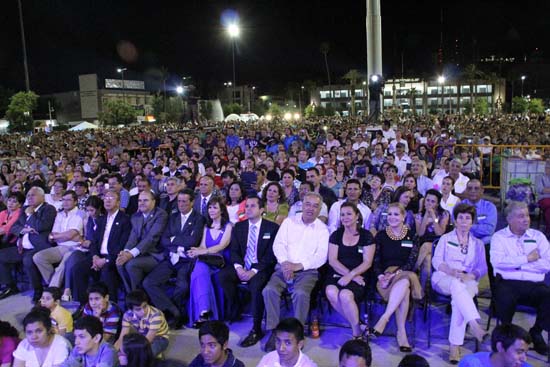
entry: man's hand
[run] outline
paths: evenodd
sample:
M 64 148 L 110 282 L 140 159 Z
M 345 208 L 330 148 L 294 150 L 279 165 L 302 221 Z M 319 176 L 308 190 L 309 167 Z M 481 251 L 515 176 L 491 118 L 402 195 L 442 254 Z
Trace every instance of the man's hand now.
M 94 255 L 92 259 L 92 269 L 98 271 L 105 265 L 107 260 L 96 255 Z
M 128 251 L 121 251 L 118 255 L 116 260 L 116 264 L 117 266 L 121 266 L 123 265 L 133 258 L 133 255 Z
M 462 282 L 470 281 L 471 280 L 475 280 L 476 278 L 474 274 L 470 273 L 460 273 L 459 272 L 458 277 Z
M 527 258 L 528 262 L 532 262 L 536 261 L 541 258 L 540 257 L 538 250 L 539 249 L 533 249 L 527 256 Z
M 91 243 L 91 241 L 89 240 L 85 240 L 81 242 L 80 246 L 83 248 L 89 248 Z
M 33 233 L 38 234 L 38 232 L 33 228 L 27 225 L 25 225 L 25 226 L 21 231 L 20 233 L 23 234 Z
M 286 261 L 281 264 L 281 267 L 285 281 L 291 280 L 294 276 L 293 264 L 287 261 Z

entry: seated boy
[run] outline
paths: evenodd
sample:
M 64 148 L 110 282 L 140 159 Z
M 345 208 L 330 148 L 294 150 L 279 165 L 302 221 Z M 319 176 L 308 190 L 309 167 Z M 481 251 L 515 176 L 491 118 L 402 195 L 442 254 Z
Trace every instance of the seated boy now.
M 104 367 L 119 366 L 117 353 L 113 346 L 103 341 L 103 330 L 102 323 L 98 318 L 91 316 L 84 316 L 75 322 L 74 328 L 75 346 L 67 359 L 62 363 L 61 367 Z
M 263 356 L 257 367 L 283 366 L 306 367 L 317 367 L 316 363 L 301 351 L 304 345 L 304 327 L 298 319 L 294 318 L 287 318 L 279 322 L 274 331 L 276 344 L 276 349 Z
M 66 309 L 60 305 L 62 292 L 59 287 L 47 287 L 42 293 L 40 300 L 40 305 L 50 310 L 51 314 L 50 313 L 56 332 L 63 337 L 66 333 L 71 333 L 73 330 L 73 321 L 72 314 Z
M 372 360 L 372 355 L 370 347 L 366 341 L 356 339 L 352 339 L 344 343 L 341 348 L 339 354 L 339 367 L 370 367 Z
M 121 312 L 120 308 L 114 303 L 110 302 L 109 297 L 109 291 L 107 286 L 101 282 L 90 285 L 87 291 L 88 297 L 88 302 L 83 308 L 83 315 L 98 317 L 102 323 L 103 331 L 103 341 L 113 344 L 120 330 Z
M 167 348 L 168 344 L 168 326 L 163 313 L 154 307 L 148 304 L 148 298 L 144 291 L 138 289 L 130 292 L 126 297 L 126 303 L 127 311 L 123 314 L 122 329 L 119 337 L 114 347 L 119 351 L 124 336 L 131 332 L 137 332 L 146 337 L 151 344 L 153 355 L 157 356 Z
M 229 328 L 221 321 L 207 321 L 199 328 L 199 340 L 201 351 L 193 360 L 189 365 L 189 367 L 229 366 L 235 367 L 244 367 L 244 363 L 235 358 L 231 349 L 228 348 L 229 332 Z

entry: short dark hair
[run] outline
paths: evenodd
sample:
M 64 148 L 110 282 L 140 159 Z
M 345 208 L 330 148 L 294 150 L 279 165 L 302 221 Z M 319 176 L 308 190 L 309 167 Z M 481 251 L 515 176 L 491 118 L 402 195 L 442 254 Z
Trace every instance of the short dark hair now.
M 114 178 L 116 179 L 118 183 L 122 184 L 123 183 L 123 179 L 121 175 L 118 173 L 111 173 L 108 178 L 111 179 L 109 178 Z
M 98 282 L 94 283 L 88 287 L 87 292 L 88 298 L 91 293 L 96 293 L 100 294 L 104 297 L 106 297 L 109 293 L 108 288 L 106 284 L 102 282 Z
M 476 209 L 474 206 L 464 203 L 458 203 L 453 210 L 453 217 L 455 221 L 459 214 L 470 214 L 472 219 L 472 222 L 475 222 L 476 218 Z
M 308 181 L 304 181 L 300 183 L 300 187 L 302 185 L 307 185 L 310 189 L 310 191 L 314 191 L 314 187 L 312 183 Z
M 25 329 L 27 325 L 37 322 L 41 322 L 43 324 L 47 331 L 51 330 L 52 322 L 50 316 L 50 310 L 44 307 L 38 306 L 32 309 L 23 319 L 23 325 Z
M 24 194 L 20 192 L 10 192 L 7 199 L 13 198 L 21 205 L 23 205 L 26 199 Z
M 344 356 L 357 356 L 364 359 L 367 367 L 371 365 L 372 361 L 372 355 L 371 350 L 367 342 L 362 340 L 354 339 L 348 341 L 344 343 L 340 349 L 339 356 L 339 361 L 341 361 Z
M 75 182 L 74 187 L 79 186 L 86 188 L 87 190 L 89 186 L 87 182 L 85 181 L 79 181 Z
M 216 320 L 206 321 L 200 328 L 199 331 L 199 339 L 204 335 L 211 335 L 219 344 L 223 346 L 229 339 L 229 328 L 224 322 Z
M 423 357 L 419 355 L 415 354 L 411 354 L 407 355 L 399 362 L 398 367 L 430 367 L 430 366 L 426 359 Z
M 151 366 L 154 360 L 154 357 L 152 352 L 151 345 L 148 340 L 144 335 L 137 333 L 129 333 L 123 337 L 123 342 L 122 342 L 124 353 L 126 354 L 128 361 L 128 366 L 132 366 L 141 367 Z
M 499 324 L 493 331 L 491 337 L 491 347 L 493 352 L 497 352 L 497 343 L 501 343 L 503 348 L 506 350 L 518 340 L 522 340 L 529 344 L 531 343 L 531 337 L 529 333 L 524 329 L 514 324 Z
M 46 287 L 43 291 L 43 293 L 46 292 L 51 294 L 53 299 L 56 301 L 60 300 L 62 295 L 61 289 L 58 287 Z
M 103 325 L 100 319 L 96 317 L 88 315 L 85 315 L 75 321 L 74 326 L 74 330 L 86 330 L 92 337 L 92 338 L 99 334 L 99 335 L 103 336 Z
M 63 193 L 63 197 L 64 196 L 70 195 L 72 199 L 76 202 L 78 202 L 78 197 L 75 191 L 73 190 L 68 190 Z
M 274 330 L 275 333 L 280 332 L 286 332 L 294 335 L 298 341 L 304 340 L 304 328 L 301 322 L 297 319 L 292 317 L 281 320 Z
M 226 178 L 228 177 L 233 179 L 234 180 L 238 179 L 237 178 L 235 174 L 231 171 L 227 171 L 227 170 L 221 173 L 221 179 Z
M 144 302 L 148 303 L 148 299 L 147 295 L 143 290 L 137 289 L 127 294 L 126 299 L 126 305 L 128 309 L 132 309 L 134 307 L 140 307 Z
M 307 169 L 306 172 L 314 171 L 318 177 L 320 174 L 319 170 L 315 167 L 311 167 Z
M 259 207 L 262 208 L 264 207 L 264 203 L 262 199 L 258 196 L 254 194 L 253 195 L 247 196 L 246 199 L 247 200 L 251 199 L 256 200 L 257 200 Z
M 191 203 L 192 202 L 195 200 L 195 196 L 196 196 L 194 191 L 188 188 L 187 188 L 180 190 L 178 193 L 178 195 L 188 195 L 190 199 Z

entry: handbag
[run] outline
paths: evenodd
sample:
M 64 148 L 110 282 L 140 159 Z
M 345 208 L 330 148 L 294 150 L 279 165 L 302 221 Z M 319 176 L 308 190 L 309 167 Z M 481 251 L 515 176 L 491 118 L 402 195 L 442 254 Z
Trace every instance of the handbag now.
M 198 260 L 199 260 L 208 265 L 215 268 L 220 269 L 224 267 L 225 265 L 225 260 L 222 254 L 204 254 L 198 256 Z

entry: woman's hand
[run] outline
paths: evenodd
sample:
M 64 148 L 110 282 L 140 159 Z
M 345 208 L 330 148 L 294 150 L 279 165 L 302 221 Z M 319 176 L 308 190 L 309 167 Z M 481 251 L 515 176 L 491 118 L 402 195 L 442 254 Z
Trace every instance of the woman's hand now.
M 338 280 L 337 284 L 343 287 L 347 286 L 350 282 L 351 282 L 352 278 L 349 273 L 347 275 L 343 276 Z
M 208 254 L 207 253 L 208 250 L 204 248 L 196 247 L 198 248 L 191 248 L 191 249 L 187 251 L 187 256 L 194 258 L 200 255 Z
M 365 282 L 363 277 L 358 275 L 353 278 L 353 280 L 354 282 L 361 286 L 365 286 L 366 283 Z

